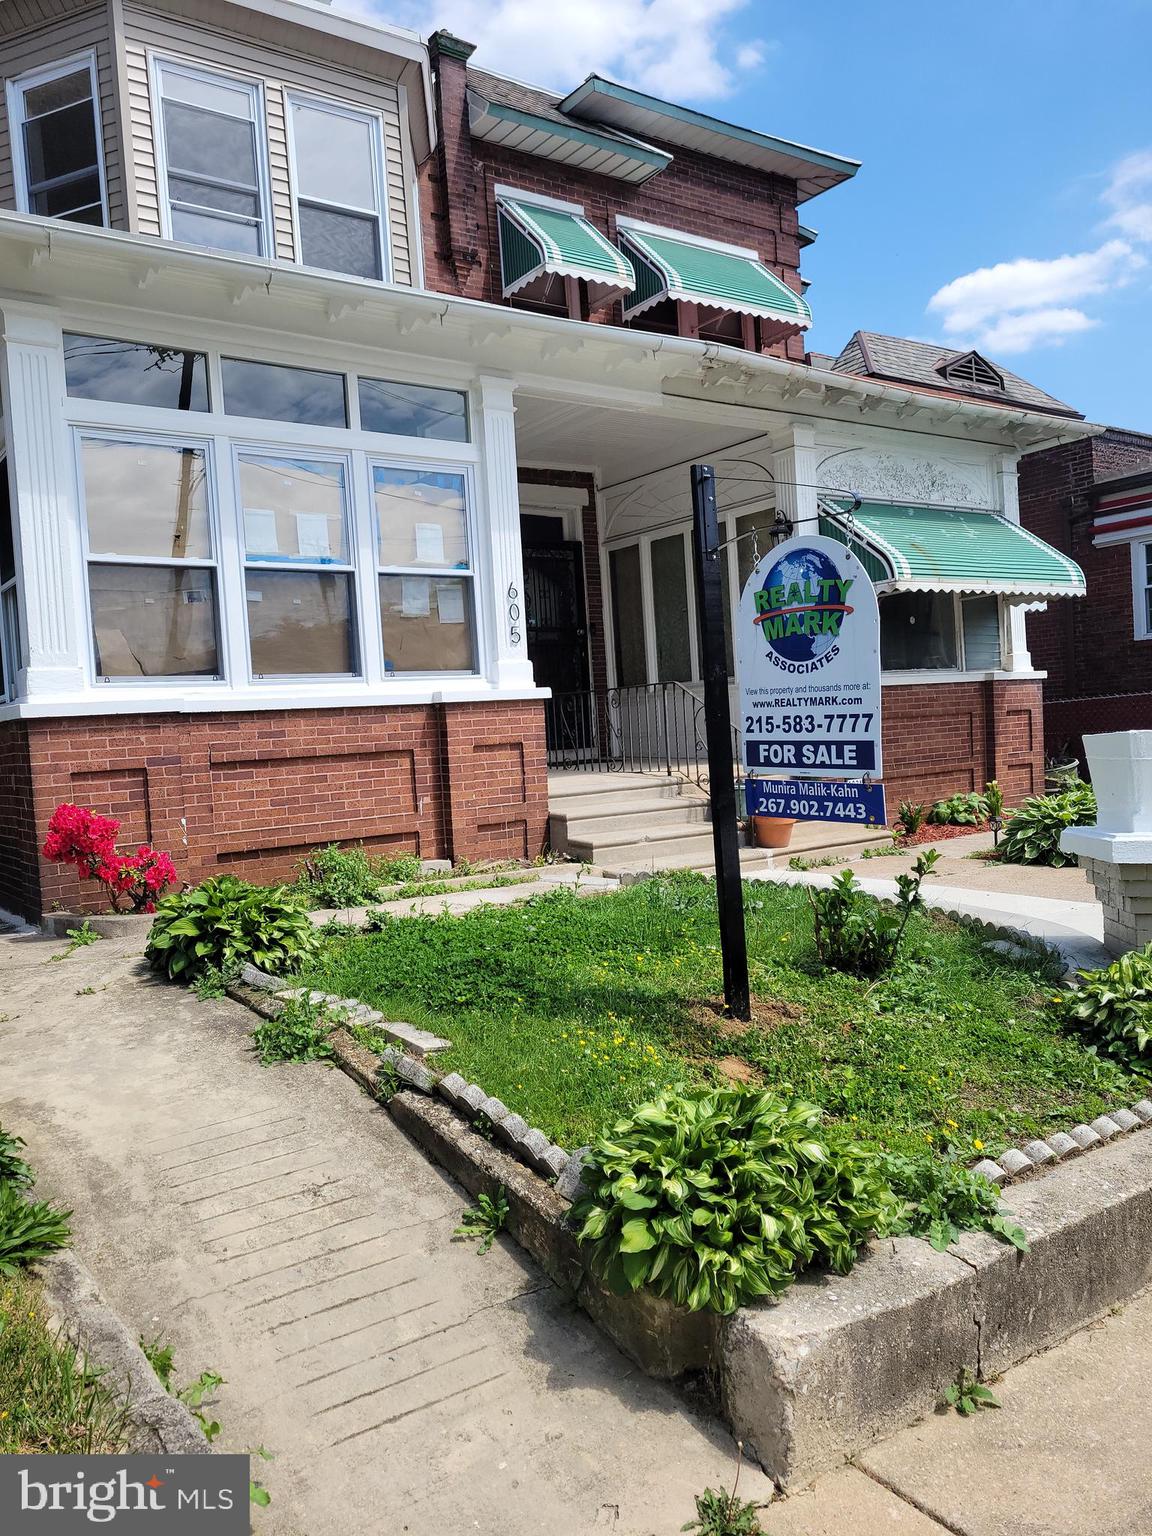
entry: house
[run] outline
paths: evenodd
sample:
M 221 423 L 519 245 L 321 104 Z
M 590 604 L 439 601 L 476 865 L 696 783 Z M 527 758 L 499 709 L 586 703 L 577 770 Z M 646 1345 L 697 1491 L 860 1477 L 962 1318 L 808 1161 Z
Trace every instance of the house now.
M 1044 708 L 1047 751 L 1062 760 L 1081 755 L 1084 733 L 1152 728 L 1152 488 L 1152 435 L 1110 427 L 1093 437 L 1024 455 L 1020 469 L 1020 512 L 1025 527 L 1075 559 L 1088 580 L 1086 601 L 1028 614 L 1028 635 L 1036 665 L 1046 672 Z
M 892 800 L 978 786 L 995 773 L 1014 795 L 1034 789 L 1042 766 L 1040 681 L 1025 647 L 1023 606 L 1080 591 L 1077 567 L 1019 526 L 1015 480 L 1022 450 L 1078 441 L 1096 429 L 972 355 L 941 354 L 908 379 L 874 366 L 873 337 L 836 359 L 808 357 L 801 209 L 855 174 L 857 162 L 677 106 L 593 76 L 562 97 L 473 69 L 467 43 L 350 17 L 317 0 L 27 0 L 0 8 L 0 361 L 6 501 L 0 512 L 0 907 L 27 915 L 84 900 L 70 873 L 42 864 L 36 848 L 54 804 L 69 799 L 121 817 L 124 837 L 170 848 L 183 876 L 287 877 L 306 849 L 335 839 L 438 857 L 532 856 L 546 839 L 548 764 L 679 761 L 695 749 L 699 662 L 688 565 L 688 465 L 707 459 L 718 471 L 729 609 L 757 555 L 788 530 L 830 533 L 860 550 L 884 595 L 887 771 Z

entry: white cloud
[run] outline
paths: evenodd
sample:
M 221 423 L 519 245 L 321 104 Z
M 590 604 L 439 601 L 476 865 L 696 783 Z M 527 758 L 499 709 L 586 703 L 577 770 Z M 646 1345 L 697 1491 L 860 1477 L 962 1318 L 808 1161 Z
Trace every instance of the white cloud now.
M 1100 322 L 1078 309 L 1069 307 L 1056 307 L 1001 316 L 981 331 L 975 344 L 992 354 L 1021 354 L 1043 344 L 1060 344 L 1070 337 L 1096 327 Z
M 1152 243 L 1152 150 L 1143 150 L 1125 157 L 1114 168 L 1103 196 L 1104 203 L 1111 211 L 1106 223 L 1134 240 Z
M 762 41 L 737 42 L 727 29 L 733 16 L 745 8 L 749 0 L 549 0 L 383 0 L 352 0 L 360 10 L 426 34 L 441 27 L 477 44 L 476 64 L 522 80 L 565 91 L 574 88 L 589 72 L 597 72 L 679 102 L 723 97 L 736 87 L 739 74 L 760 67 L 771 49 Z

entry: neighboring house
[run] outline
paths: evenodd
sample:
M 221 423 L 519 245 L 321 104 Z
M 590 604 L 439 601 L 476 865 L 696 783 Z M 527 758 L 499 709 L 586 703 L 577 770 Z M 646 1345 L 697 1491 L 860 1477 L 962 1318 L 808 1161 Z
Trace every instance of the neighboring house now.
M 1096 437 L 1025 455 L 1020 466 L 1020 505 L 1024 526 L 1076 559 L 1087 579 L 1086 602 L 1055 606 L 1028 616 L 1028 632 L 1035 664 L 1045 671 L 1045 722 L 1048 751 L 1054 756 L 1081 755 L 1084 733 L 1152 728 L 1152 435 L 1108 427 Z
M 657 725 L 639 756 L 663 756 L 662 713 L 695 696 L 699 654 L 688 561 L 688 465 L 715 462 L 725 531 L 729 609 L 756 555 L 787 530 L 827 532 L 859 548 L 884 595 L 887 777 L 893 802 L 1002 779 L 1013 796 L 1037 785 L 1041 687 L 1025 649 L 1022 605 L 1080 590 L 1076 566 L 1017 527 L 1016 470 L 1021 450 L 1077 440 L 1096 429 L 980 358 L 940 354 L 903 376 L 860 354 L 806 361 L 800 205 L 856 173 L 856 162 L 733 126 L 593 77 L 563 99 L 468 69 L 469 45 L 365 22 L 307 0 L 23 0 L 0 6 L 5 113 L 0 122 L 0 373 L 7 502 L 0 511 L 0 907 L 28 914 L 84 899 L 71 875 L 40 862 L 36 848 L 54 804 L 70 799 L 122 818 L 125 836 L 170 848 L 183 875 L 287 876 L 307 848 L 336 839 L 466 858 L 534 855 L 545 840 L 548 765 L 615 753 L 627 728 Z

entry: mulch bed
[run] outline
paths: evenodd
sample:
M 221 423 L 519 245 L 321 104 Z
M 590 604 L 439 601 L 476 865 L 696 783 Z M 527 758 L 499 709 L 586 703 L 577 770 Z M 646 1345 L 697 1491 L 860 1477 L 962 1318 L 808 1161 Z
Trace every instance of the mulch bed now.
M 897 839 L 897 847 L 901 849 L 934 843 L 958 837 L 970 836 L 990 830 L 985 822 L 976 826 L 965 826 L 946 824 L 926 824 L 909 836 L 901 835 L 894 826 L 892 830 Z

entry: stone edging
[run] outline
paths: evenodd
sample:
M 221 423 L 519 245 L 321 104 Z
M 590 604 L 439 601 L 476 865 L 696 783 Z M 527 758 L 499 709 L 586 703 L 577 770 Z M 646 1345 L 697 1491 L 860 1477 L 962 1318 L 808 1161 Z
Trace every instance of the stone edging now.
M 187 1406 L 164 1389 L 141 1348 L 117 1312 L 108 1304 L 83 1261 L 72 1251 L 64 1250 L 39 1260 L 34 1270 L 68 1339 L 109 1376 L 116 1389 L 126 1397 L 132 1429 L 130 1451 L 192 1454 L 211 1454 L 211 1447 Z

